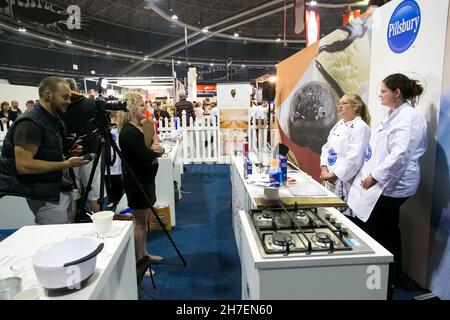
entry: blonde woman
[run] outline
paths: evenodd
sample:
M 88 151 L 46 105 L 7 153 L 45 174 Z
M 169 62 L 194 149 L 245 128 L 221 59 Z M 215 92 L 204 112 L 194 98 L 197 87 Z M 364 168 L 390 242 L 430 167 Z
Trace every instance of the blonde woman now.
M 150 202 L 145 199 L 132 177 L 131 173 L 126 166 L 122 166 L 123 185 L 128 201 L 128 206 L 132 209 L 132 213 L 135 219 L 134 231 L 136 259 L 137 261 L 145 256 L 149 256 L 152 262 L 160 261 L 163 257 L 150 255 L 147 251 L 146 244 L 147 225 L 149 216 L 151 214 L 151 208 L 156 201 L 155 179 L 158 168 L 157 158 L 161 156 L 164 152 L 163 147 L 159 145 L 159 141 L 157 135 L 155 135 L 152 121 L 145 118 L 146 109 L 144 100 L 140 94 L 136 92 L 127 92 L 124 97 L 130 114 L 124 117 L 119 137 L 120 148 L 123 154 L 124 158 L 139 181 L 138 182 L 143 188 Z
M 347 202 L 350 188 L 354 178 L 363 165 L 364 155 L 369 143 L 370 135 L 370 117 L 367 107 L 359 95 L 353 94 L 346 94 L 340 100 L 337 107 L 338 116 L 340 117 L 340 121 L 334 126 L 330 132 L 326 143 L 322 148 L 321 159 L 320 163 L 321 167 L 321 172 L 320 177 L 324 182 L 326 187 Z M 350 210 L 345 209 L 344 214 L 351 215 Z

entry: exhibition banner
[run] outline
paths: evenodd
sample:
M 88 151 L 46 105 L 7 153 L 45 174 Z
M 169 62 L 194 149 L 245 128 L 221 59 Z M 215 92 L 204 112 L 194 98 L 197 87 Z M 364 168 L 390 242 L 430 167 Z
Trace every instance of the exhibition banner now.
M 276 102 L 276 111 L 278 118 L 282 142 L 288 146 L 293 153 L 300 168 L 318 180 L 320 173 L 320 154 L 322 145 L 326 142 L 329 132 L 337 121 L 336 106 L 341 96 L 345 93 L 355 93 L 361 95 L 367 103 L 369 72 L 370 46 L 370 36 L 369 32 L 371 24 L 370 14 L 368 13 L 356 19 L 349 24 L 338 29 L 314 44 L 278 64 L 277 71 Z
M 243 150 L 243 147 L 247 140 L 248 134 L 248 123 L 250 103 L 250 98 L 252 90 L 250 83 L 227 83 L 225 84 L 217 84 L 217 105 L 219 112 L 220 129 L 219 134 L 219 155 L 223 157 L 228 157 L 236 150 Z

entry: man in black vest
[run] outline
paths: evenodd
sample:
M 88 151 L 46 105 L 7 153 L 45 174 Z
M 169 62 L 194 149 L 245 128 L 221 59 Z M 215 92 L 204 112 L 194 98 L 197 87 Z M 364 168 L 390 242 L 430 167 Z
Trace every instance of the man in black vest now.
M 26 197 L 29 207 L 34 214 L 36 224 L 54 224 L 67 223 L 69 206 L 72 201 L 72 182 L 66 180 L 62 173 L 73 167 L 82 166 L 90 162 L 82 157 L 70 157 L 65 161 L 63 151 L 65 137 L 64 126 L 58 115 L 65 112 L 70 102 L 70 89 L 68 84 L 64 79 L 57 77 L 47 77 L 40 82 L 39 89 L 39 101 L 33 109 L 23 114 L 10 129 L 5 137 L 0 162 L 0 192 Z M 71 153 L 81 153 L 81 147 L 76 147 L 71 149 Z

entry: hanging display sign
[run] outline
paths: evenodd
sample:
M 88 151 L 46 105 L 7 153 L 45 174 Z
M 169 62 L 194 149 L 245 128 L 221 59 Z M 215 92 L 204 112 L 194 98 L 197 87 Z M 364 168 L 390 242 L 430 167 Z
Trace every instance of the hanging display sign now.
M 306 11 L 305 0 L 294 0 L 294 32 L 297 36 L 298 35 L 304 32 L 305 28 Z
M 308 46 L 316 42 L 320 39 L 320 17 L 319 12 L 314 9 L 307 9 L 306 12 L 306 46 Z

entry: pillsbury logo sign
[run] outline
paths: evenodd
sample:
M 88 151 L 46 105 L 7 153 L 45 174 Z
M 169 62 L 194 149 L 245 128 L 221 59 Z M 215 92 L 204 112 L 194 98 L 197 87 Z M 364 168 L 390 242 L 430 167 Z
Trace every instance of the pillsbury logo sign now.
M 331 166 L 335 164 L 337 160 L 337 155 L 334 149 L 332 148 L 330 148 L 328 154 L 328 165 Z
M 369 161 L 371 159 L 372 155 L 372 150 L 370 144 L 369 144 L 365 152 L 364 159 L 365 162 Z
M 413 0 L 405 0 L 397 6 L 392 15 L 388 25 L 387 34 L 387 38 L 389 46 L 394 53 L 402 53 L 409 49 L 414 42 L 420 30 L 421 18 L 421 13 L 419 5 Z

